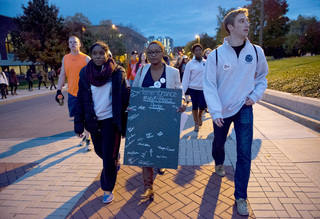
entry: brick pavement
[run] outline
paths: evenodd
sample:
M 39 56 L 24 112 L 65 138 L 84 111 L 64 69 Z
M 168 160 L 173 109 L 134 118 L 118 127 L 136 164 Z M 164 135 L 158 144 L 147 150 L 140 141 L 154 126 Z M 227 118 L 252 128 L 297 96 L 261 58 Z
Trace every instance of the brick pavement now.
M 0 163 L 0 192 L 6 188 L 8 186 L 13 183 L 27 172 L 37 165 L 37 163 Z
M 235 207 L 233 198 L 234 186 L 233 180 L 234 172 L 232 167 L 226 167 L 226 177 L 222 178 L 213 173 L 215 168 L 212 166 L 181 166 L 176 170 L 168 169 L 164 175 L 155 175 L 155 180 L 154 189 L 156 194 L 153 201 L 150 200 L 140 201 L 139 197 L 143 192 L 143 181 L 140 167 L 124 166 L 119 172 L 114 194 L 115 198 L 113 202 L 107 205 L 102 203 L 102 198 L 103 192 L 100 188 L 99 175 L 88 188 L 84 194 L 76 204 L 67 217 L 68 218 L 160 218 L 243 218 L 237 212 Z M 249 218 L 255 218 L 251 209 Z
M 156 176 L 155 185 L 156 196 L 154 201 L 140 202 L 138 199 L 143 187 L 140 167 L 122 166 L 119 174 L 115 192 L 115 201 L 108 205 L 101 204 L 102 192 L 99 186 L 99 174 L 101 170 L 101 161 L 93 152 L 85 153 L 83 148 L 76 146 L 79 140 L 71 135 L 32 139 L 0 139 L 0 163 L 10 164 L 15 163 L 39 163 L 13 183 L 0 192 L 0 218 L 65 218 L 85 218 L 89 216 L 93 218 L 166 218 L 214 218 L 225 218 L 240 217 L 235 210 L 233 194 L 233 177 L 236 159 L 235 134 L 232 127 L 226 145 L 226 161 L 227 177 L 221 179 L 212 174 L 214 167 L 214 163 L 211 156 L 212 128 L 212 121 L 206 113 L 204 124 L 199 133 L 193 132 L 193 123 L 190 117 L 181 136 L 178 170 L 168 170 L 163 176 Z M 320 218 L 320 183 L 303 169 L 300 162 L 296 162 L 289 153 L 283 150 L 279 142 L 285 145 L 300 142 L 310 151 L 312 147 L 309 142 L 319 142 L 320 135 L 257 104 L 253 107 L 255 118 L 251 176 L 249 184 L 248 201 L 251 209 L 249 218 Z M 313 163 L 319 163 L 319 157 L 315 156 Z M 190 106 L 187 113 L 191 115 Z M 123 155 L 123 141 L 121 151 Z

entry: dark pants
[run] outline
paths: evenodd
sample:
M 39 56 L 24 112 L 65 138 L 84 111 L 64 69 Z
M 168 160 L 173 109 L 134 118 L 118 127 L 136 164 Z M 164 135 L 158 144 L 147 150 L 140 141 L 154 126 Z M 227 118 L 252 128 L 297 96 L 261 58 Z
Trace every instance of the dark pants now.
M 116 164 L 118 157 L 121 135 L 118 129 L 114 124 L 112 118 L 103 120 L 99 121 L 98 120 L 99 132 L 95 133 L 91 133 L 91 138 L 94 145 L 94 149 L 96 153 L 103 161 L 103 167 L 100 179 L 101 187 L 102 191 L 113 191 L 116 182 L 117 174 L 117 169 Z
M 203 90 L 196 90 L 189 88 L 189 95 L 191 96 L 192 106 L 192 110 L 199 110 L 197 109 L 203 110 L 207 107 L 203 92 Z
M 11 94 L 17 93 L 16 92 L 17 88 L 17 84 L 10 84 L 11 90 Z M 14 87 L 14 91 L 13 93 L 13 89 Z
M 50 89 L 51 91 L 53 86 L 56 90 L 55 82 L 54 79 L 51 79 L 51 84 Z
M 33 89 L 33 81 L 28 81 L 28 86 L 29 84 L 28 89 L 31 90 Z
M 222 127 L 219 127 L 214 124 L 214 137 L 212 151 L 212 155 L 215 161 L 215 165 L 219 165 L 224 163 L 225 157 L 225 148 L 224 148 L 229 128 L 232 122 L 234 123 L 234 127 L 236 135 L 237 153 L 237 158 L 235 176 L 234 180 L 235 182 L 235 191 L 234 195 L 236 199 L 242 198 L 245 199 L 247 198 L 247 192 L 248 182 L 250 177 L 251 159 L 251 152 L 253 136 L 253 117 L 252 106 L 248 106 L 244 105 L 234 116 L 227 118 L 223 119 L 224 123 Z
M 2 99 L 4 97 L 6 97 L 6 89 L 7 85 L 5 84 L 0 84 L 1 90 Z
M 41 84 L 42 82 L 47 89 L 47 87 L 45 81 L 39 81 L 38 89 L 40 89 Z

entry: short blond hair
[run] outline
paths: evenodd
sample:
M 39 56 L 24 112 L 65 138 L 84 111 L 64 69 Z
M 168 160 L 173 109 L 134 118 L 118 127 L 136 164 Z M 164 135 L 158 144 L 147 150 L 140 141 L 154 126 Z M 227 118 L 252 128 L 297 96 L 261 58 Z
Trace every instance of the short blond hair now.
M 237 15 L 242 13 L 243 14 L 247 16 L 248 18 L 248 9 L 246 8 L 240 8 L 235 10 L 234 10 L 230 12 L 225 16 L 224 21 L 224 25 L 225 29 L 228 33 L 230 36 L 230 30 L 229 32 L 228 26 L 230 23 L 233 27 L 234 25 L 235 19 Z

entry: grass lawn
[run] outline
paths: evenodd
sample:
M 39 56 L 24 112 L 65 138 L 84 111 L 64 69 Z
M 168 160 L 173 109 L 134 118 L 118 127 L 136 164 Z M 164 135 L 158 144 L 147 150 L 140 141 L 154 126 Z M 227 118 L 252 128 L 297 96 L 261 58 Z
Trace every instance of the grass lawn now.
M 286 92 L 308 97 L 320 98 L 320 55 L 316 56 L 291 58 L 279 60 L 271 61 L 268 62 L 269 68 L 269 74 L 267 75 L 268 83 L 268 88 L 271 89 Z

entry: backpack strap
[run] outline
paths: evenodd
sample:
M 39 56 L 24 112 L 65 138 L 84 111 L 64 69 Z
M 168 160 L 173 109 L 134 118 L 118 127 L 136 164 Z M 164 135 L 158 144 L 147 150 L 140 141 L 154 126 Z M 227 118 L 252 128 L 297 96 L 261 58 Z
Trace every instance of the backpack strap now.
M 258 57 L 257 50 L 255 46 L 255 45 L 252 44 L 254 48 L 256 54 L 257 64 L 258 62 Z
M 216 66 L 218 66 L 218 56 L 217 49 L 215 49 L 216 53 Z

